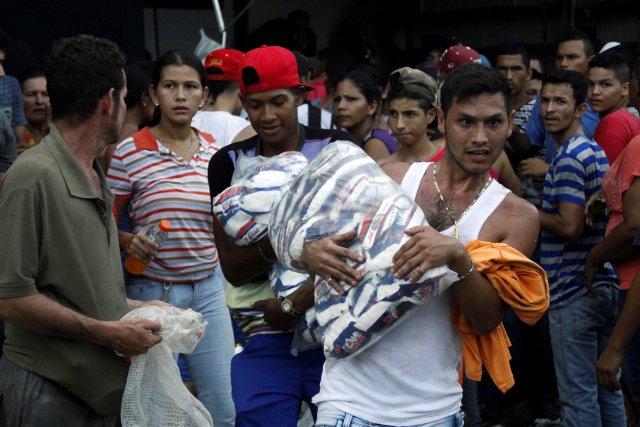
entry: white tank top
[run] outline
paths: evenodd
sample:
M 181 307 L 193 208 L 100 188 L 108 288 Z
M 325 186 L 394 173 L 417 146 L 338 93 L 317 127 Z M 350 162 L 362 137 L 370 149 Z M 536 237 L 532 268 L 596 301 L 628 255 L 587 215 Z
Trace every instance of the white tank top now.
M 460 339 L 451 321 L 451 303 L 452 291 L 450 287 L 443 294 L 412 310 L 401 319 L 399 325 L 382 339 L 361 353 L 342 359 L 328 358 L 324 365 L 319 394 L 314 397 L 315 404 L 327 403 L 345 412 L 374 423 L 401 426 L 423 424 L 436 421 L 460 412 L 462 391 L 458 381 L 461 357 Z M 510 192 L 494 180 L 459 222 L 462 243 L 476 239 L 485 221 Z M 423 176 L 430 163 L 413 163 L 402 180 L 402 187 L 407 195 L 414 200 Z M 441 232 L 446 235 L 453 235 L 453 226 Z

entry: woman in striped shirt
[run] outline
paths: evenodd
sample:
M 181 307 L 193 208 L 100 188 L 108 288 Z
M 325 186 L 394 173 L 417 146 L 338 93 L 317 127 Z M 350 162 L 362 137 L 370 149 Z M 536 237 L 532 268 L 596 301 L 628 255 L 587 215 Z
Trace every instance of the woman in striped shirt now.
M 120 219 L 128 208 L 134 233 L 119 232 L 120 246 L 128 255 L 150 263 L 141 275 L 131 275 L 127 281 L 128 297 L 142 300 L 161 299 L 179 308 L 190 308 L 201 313 L 208 323 L 207 332 L 192 354 L 187 355 L 187 362 L 194 380 L 198 397 L 209 411 L 217 426 L 233 426 L 235 414 L 231 395 L 230 362 L 234 352 L 234 343 L 229 313 L 225 303 L 224 290 L 224 278 L 221 273 L 213 234 L 208 181 L 208 164 L 211 157 L 219 148 L 212 136 L 191 127 L 191 119 L 207 97 L 204 68 L 196 57 L 183 51 L 169 51 L 160 58 L 153 72 L 150 88 L 151 99 L 161 112 L 160 123 L 150 128 L 145 128 L 118 144 L 109 169 L 108 180 L 116 199 L 117 215 Z M 145 236 L 144 232 L 164 219 L 170 220 L 172 228 L 161 249 Z

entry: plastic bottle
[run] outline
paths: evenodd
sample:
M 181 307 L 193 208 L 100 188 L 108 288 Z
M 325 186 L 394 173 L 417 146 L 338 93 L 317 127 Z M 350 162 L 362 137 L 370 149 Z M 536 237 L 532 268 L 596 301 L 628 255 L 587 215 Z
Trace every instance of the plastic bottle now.
M 171 223 L 167 220 L 161 220 L 158 225 L 151 227 L 145 232 L 145 236 L 160 246 L 163 244 L 166 239 L 168 231 L 171 229 Z M 149 262 L 142 261 L 127 254 L 125 261 L 125 267 L 128 272 L 135 275 L 141 275 L 148 266 Z

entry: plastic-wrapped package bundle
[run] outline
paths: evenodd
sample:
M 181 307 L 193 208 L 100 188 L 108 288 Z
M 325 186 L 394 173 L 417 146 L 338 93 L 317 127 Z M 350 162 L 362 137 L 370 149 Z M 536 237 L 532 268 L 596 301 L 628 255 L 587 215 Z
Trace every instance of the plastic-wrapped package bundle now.
M 240 246 L 247 246 L 256 242 L 266 234 L 269 221 L 270 213 L 275 205 L 280 199 L 291 183 L 309 162 L 301 152 L 286 152 L 277 156 L 269 157 L 260 156 L 250 157 L 240 153 L 232 179 L 232 185 L 216 197 L 213 201 L 213 212 L 216 217 L 227 233 Z
M 410 308 L 440 294 L 452 284 L 456 276 L 445 265 L 429 270 L 416 283 L 394 278 L 391 270 L 393 256 L 409 238 L 403 231 L 414 226 L 428 225 L 421 209 L 358 147 L 350 142 L 337 141 L 324 148 L 295 181 L 273 212 L 269 228 L 269 236 L 279 260 L 288 268 L 301 271 L 299 262 L 304 244 L 332 235 L 356 229 L 356 237 L 347 248 L 363 256 L 362 264 L 349 264 L 363 275 L 361 282 L 353 288 L 343 283 L 346 292 L 341 296 L 319 276 L 315 279 L 315 303 L 316 315 L 325 353 L 329 357 L 343 358 L 360 351 L 383 337 Z
M 123 318 L 142 318 L 157 321 L 162 325 L 159 333 L 164 339 L 153 347 L 145 354 L 133 357 L 122 401 L 121 420 L 123 427 L 153 427 L 157 426 L 184 427 L 204 427 L 213 425 L 211 417 L 206 409 L 187 389 L 182 382 L 177 364 L 173 358 L 172 353 L 191 353 L 204 334 L 206 323 L 200 314 L 190 309 L 185 310 L 169 307 L 146 306 L 127 313 Z
M 248 157 L 240 153 L 232 179 L 232 185 L 213 200 L 213 212 L 229 236 L 240 246 L 247 246 L 255 243 L 266 234 L 271 212 L 293 181 L 309 162 L 301 152 L 286 152 L 277 156 L 269 157 L 260 156 Z M 288 296 L 307 280 L 308 275 L 291 271 L 276 261 L 269 275 L 270 286 L 278 298 Z M 295 330 L 292 354 L 309 349 L 319 345 L 319 339 L 311 333 L 308 325 L 315 324 L 315 312 L 312 308 L 302 316 Z

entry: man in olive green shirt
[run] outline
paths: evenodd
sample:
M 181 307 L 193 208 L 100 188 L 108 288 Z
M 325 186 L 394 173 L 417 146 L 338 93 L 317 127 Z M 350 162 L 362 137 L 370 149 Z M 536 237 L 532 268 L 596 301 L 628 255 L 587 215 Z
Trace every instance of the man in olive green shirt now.
M 126 111 L 124 100 L 126 93 L 123 55 L 113 42 L 89 36 L 78 36 L 57 41 L 47 56 L 46 71 L 54 121 L 50 134 L 37 146 L 22 155 L 6 175 L 0 190 L 0 256 L 3 266 L 0 272 L 0 317 L 5 320 L 6 338 L 3 357 L 0 361 L 0 427 L 20 425 L 116 426 L 128 369 L 125 359 L 116 355 L 115 351 L 131 356 L 144 353 L 162 339 L 155 334 L 161 327 L 158 323 L 140 319 L 118 320 L 128 311 L 143 304 L 126 298 L 121 270 L 116 224 L 112 213 L 113 197 L 105 181 L 104 174 L 95 159 L 108 145 L 116 142 Z

